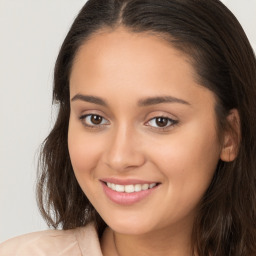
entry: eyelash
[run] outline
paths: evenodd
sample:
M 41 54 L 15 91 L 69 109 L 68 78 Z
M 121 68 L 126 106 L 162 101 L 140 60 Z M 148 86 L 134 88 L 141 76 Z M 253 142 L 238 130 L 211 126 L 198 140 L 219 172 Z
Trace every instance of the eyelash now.
M 162 131 L 167 131 L 171 129 L 178 124 L 178 120 L 175 120 L 165 116 L 157 116 L 153 118 L 152 118 L 144 124 L 147 125 L 145 126 L 150 126 L 151 130 L 152 129 L 155 129 L 159 131 L 159 130 Z M 158 126 L 156 127 L 155 127 L 151 125 L 151 127 L 149 124 L 150 122 L 154 120 L 154 123 L 156 123 L 158 118 L 159 120 L 160 118 L 163 119 L 168 122 L 168 125 L 163 127 Z
M 164 131 L 168 130 L 172 128 L 178 124 L 178 120 L 174 120 L 168 117 L 164 116 L 157 116 L 153 118 L 152 118 L 144 124 L 152 129 L 153 129 L 160 131 Z M 78 118 L 81 120 L 82 124 L 88 128 L 95 129 L 100 129 L 109 124 L 109 121 L 100 115 L 94 114 L 87 114 L 82 116 Z M 154 120 L 155 124 L 158 118 L 159 120 L 159 118 L 163 119 L 168 122 L 168 126 L 161 127 L 159 126 L 155 127 L 149 124 L 151 122 Z M 102 118 L 102 120 L 105 120 L 105 123 L 101 124 L 91 124 L 86 123 L 86 120 L 89 116 L 90 118 L 90 122 L 92 123 L 91 120 L 92 117 Z
M 102 120 L 106 120 L 109 123 L 105 118 L 100 115 L 94 114 L 85 114 L 87 115 L 83 115 L 79 118 L 84 126 L 85 126 L 92 129 L 98 129 L 103 128 L 101 127 L 106 125 L 108 124 L 87 124 L 86 122 L 86 118 L 90 117 L 90 122 L 92 123 L 91 120 L 92 117 L 102 118 Z

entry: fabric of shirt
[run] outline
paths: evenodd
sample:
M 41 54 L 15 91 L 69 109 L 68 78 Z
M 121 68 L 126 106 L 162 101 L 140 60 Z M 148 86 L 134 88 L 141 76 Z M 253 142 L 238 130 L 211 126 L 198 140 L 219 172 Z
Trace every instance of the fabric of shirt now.
M 91 223 L 83 227 L 70 230 L 51 230 L 36 232 L 16 237 L 6 241 L 0 244 L 0 256 L 103 256 L 101 251 L 99 239 L 94 225 Z

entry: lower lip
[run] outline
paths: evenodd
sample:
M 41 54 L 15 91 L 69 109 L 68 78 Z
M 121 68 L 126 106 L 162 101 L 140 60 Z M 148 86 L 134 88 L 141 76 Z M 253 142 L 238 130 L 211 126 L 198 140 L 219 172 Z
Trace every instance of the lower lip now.
M 158 186 L 156 186 L 150 189 L 144 190 L 137 192 L 128 193 L 122 192 L 118 192 L 111 189 L 103 182 L 102 183 L 103 189 L 108 198 L 115 203 L 122 205 L 131 205 L 136 203 L 144 199 L 150 195 L 151 193 L 155 191 Z

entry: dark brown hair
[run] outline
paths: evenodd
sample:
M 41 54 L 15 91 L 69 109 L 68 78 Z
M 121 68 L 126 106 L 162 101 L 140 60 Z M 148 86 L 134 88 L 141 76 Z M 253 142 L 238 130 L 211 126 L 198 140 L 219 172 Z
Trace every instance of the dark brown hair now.
M 62 45 L 56 62 L 54 78 L 53 100 L 59 107 L 56 123 L 49 135 L 44 142 L 40 160 L 37 193 L 38 203 L 42 214 L 50 227 L 68 229 L 86 225 L 90 220 L 96 223 L 100 235 L 106 225 L 80 188 L 74 175 L 68 151 L 67 138 L 70 110 L 69 87 L 69 78 L 75 56 L 80 47 L 90 36 L 104 28 L 113 29 L 122 26 L 135 33 L 150 32 L 168 40 L 172 46 L 185 53 L 189 58 L 196 71 L 198 81 L 214 93 L 217 99 L 216 114 L 218 121 L 218 128 L 223 131 L 226 126 L 226 118 L 230 110 L 234 108 L 238 110 L 240 117 L 241 139 L 237 158 L 232 162 L 224 162 L 220 160 L 212 181 L 201 202 L 199 211 L 194 227 L 192 242 L 195 249 L 200 256 L 241 256 L 256 255 L 256 63 L 254 53 L 242 28 L 232 13 L 219 0 L 89 0 L 82 9 L 75 20 Z

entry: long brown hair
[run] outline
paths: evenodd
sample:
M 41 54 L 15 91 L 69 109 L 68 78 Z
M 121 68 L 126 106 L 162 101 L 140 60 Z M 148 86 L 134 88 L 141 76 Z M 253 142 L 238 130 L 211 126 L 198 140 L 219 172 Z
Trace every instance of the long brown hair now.
M 256 255 L 256 61 L 253 51 L 243 30 L 239 23 L 232 13 L 219 0 L 89 0 L 83 7 L 75 20 L 62 45 L 56 62 L 54 78 L 53 100 L 59 107 L 57 119 L 55 125 L 43 144 L 39 167 L 37 192 L 38 204 L 42 214 L 50 227 L 68 229 L 86 225 L 90 220 L 96 223 L 100 235 L 106 226 L 79 186 L 73 172 L 68 150 L 67 137 L 70 111 L 69 92 L 69 78 L 75 56 L 80 47 L 91 35 L 104 28 L 114 29 L 121 25 L 134 33 L 151 32 L 169 41 L 171 45 L 187 55 L 196 71 L 198 81 L 214 93 L 217 99 L 216 112 L 218 123 L 218 128 L 220 132 L 227 128 L 226 116 L 232 108 L 236 108 L 240 114 L 241 137 L 238 155 L 234 162 L 224 162 L 220 160 L 212 181 L 209 187 L 201 201 L 198 215 L 194 225 L 192 242 L 195 249 L 200 256 L 241 256 Z

